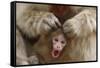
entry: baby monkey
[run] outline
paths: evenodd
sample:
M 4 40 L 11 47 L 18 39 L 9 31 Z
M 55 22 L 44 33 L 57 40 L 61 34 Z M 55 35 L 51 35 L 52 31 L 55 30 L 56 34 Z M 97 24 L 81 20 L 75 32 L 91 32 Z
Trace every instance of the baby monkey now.
M 66 40 L 63 32 L 61 29 L 58 29 L 58 30 L 52 33 L 52 49 L 51 54 L 53 58 L 58 58 L 62 52 L 66 44 Z
M 58 30 L 52 31 L 50 33 L 42 35 L 39 40 L 34 46 L 33 44 L 33 49 L 37 56 L 39 60 L 39 63 L 41 64 L 50 63 L 54 63 L 62 61 L 60 60 L 63 59 L 63 55 L 62 57 L 64 50 L 64 48 L 66 45 L 67 44 L 66 39 L 62 30 L 60 29 L 56 29 Z

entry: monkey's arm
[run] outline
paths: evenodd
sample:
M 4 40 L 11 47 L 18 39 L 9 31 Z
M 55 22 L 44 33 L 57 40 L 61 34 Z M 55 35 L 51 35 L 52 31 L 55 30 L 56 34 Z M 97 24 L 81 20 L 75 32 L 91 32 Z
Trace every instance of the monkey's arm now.
M 20 11 L 17 11 L 17 16 L 16 14 L 17 18 L 17 25 L 21 30 L 23 33 L 30 37 L 35 37 L 42 34 L 46 33 L 52 29 L 53 28 L 57 28 L 57 24 L 58 25 L 60 26 L 60 22 L 58 20 L 55 15 L 49 12 L 43 11 L 38 10 L 38 11 L 34 9 L 31 8 L 35 6 L 31 6 L 31 7 L 26 5 L 26 7 L 25 5 L 23 9 L 23 6 L 18 5 L 20 6 L 16 7 L 18 8 L 16 9 Z M 19 10 L 24 9 L 21 11 Z
M 66 21 L 63 26 L 64 30 L 64 32 L 67 34 L 65 35 L 71 36 L 75 35 L 79 37 L 83 37 L 88 35 L 92 32 L 96 32 L 96 10 L 94 9 L 86 9 L 82 11 L 72 18 Z
M 25 65 L 29 64 L 27 60 L 28 58 L 26 52 L 26 47 L 23 39 L 18 29 L 16 27 L 16 65 L 23 65 L 27 64 Z

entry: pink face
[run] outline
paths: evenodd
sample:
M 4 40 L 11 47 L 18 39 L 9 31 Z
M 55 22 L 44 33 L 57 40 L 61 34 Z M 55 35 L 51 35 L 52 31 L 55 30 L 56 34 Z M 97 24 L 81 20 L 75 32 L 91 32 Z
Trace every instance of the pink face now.
M 60 35 L 53 37 L 52 40 L 53 46 L 52 53 L 51 53 L 53 58 L 58 58 L 61 52 L 65 46 L 66 45 L 66 41 L 63 35 L 64 34 L 60 34 Z

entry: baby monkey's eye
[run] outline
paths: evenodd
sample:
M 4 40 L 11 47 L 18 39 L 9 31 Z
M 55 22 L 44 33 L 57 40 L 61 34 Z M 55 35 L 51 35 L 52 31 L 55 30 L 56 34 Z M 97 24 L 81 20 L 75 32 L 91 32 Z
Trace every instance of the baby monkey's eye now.
M 58 40 L 59 39 L 55 38 L 55 41 L 58 42 Z
M 66 42 L 62 41 L 60 42 L 63 44 Z

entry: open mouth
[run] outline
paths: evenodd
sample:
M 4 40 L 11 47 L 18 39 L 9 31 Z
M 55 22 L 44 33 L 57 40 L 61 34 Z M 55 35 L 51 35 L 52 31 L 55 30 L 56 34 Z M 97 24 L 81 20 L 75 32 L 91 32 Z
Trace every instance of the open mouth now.
M 53 50 L 52 53 L 52 57 L 54 58 L 58 58 L 60 54 L 60 51 L 58 50 Z

